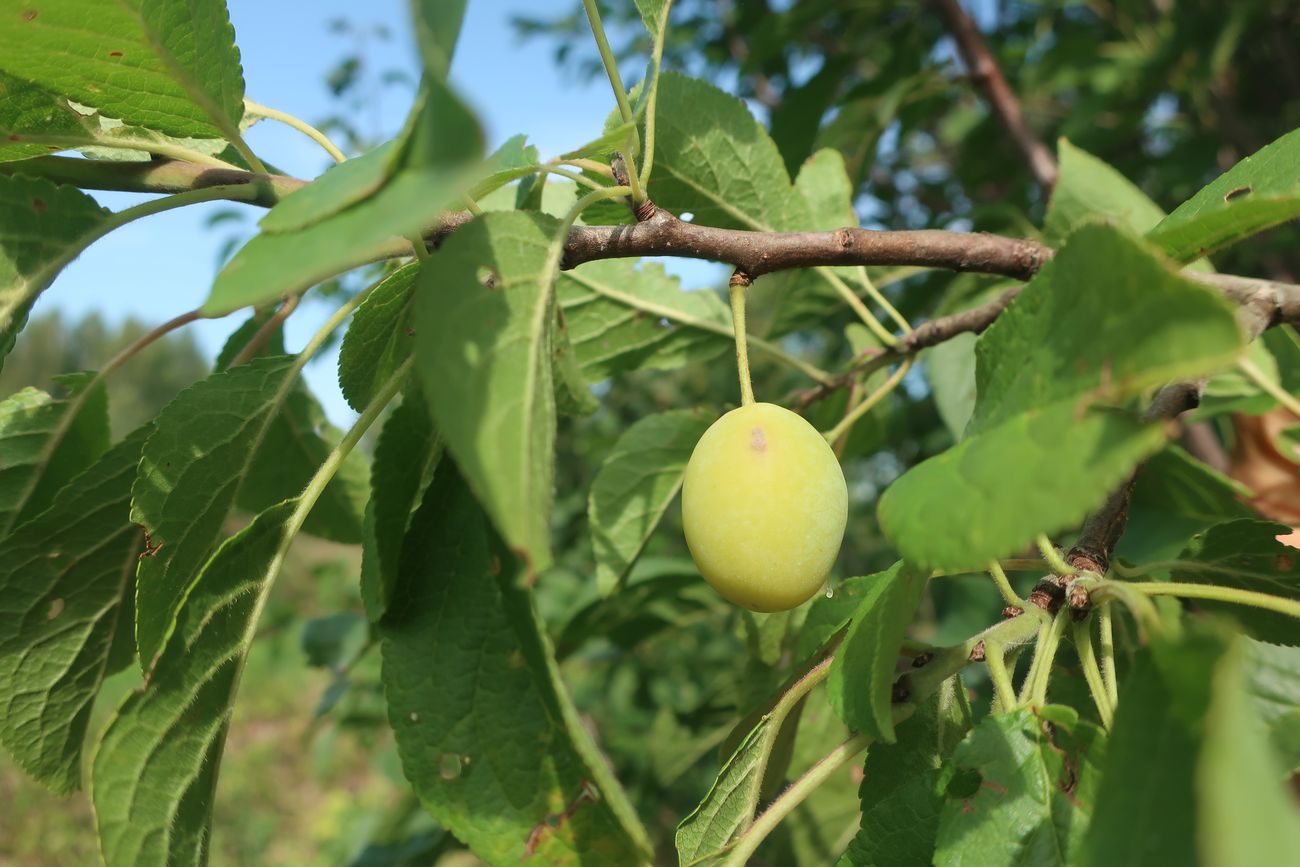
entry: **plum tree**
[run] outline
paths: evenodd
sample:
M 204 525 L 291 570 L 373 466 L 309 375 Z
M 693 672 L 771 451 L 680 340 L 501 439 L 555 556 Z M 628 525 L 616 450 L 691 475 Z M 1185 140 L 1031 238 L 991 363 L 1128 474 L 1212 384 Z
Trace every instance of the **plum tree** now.
M 847 490 L 842 470 L 825 437 L 794 412 L 770 403 L 754 403 L 727 412 L 704 433 L 693 452 L 684 477 L 682 501 L 684 531 L 692 557 L 705 579 L 726 599 L 755 611 L 770 612 L 794 608 L 809 599 L 823 585 L 840 549 L 847 518 Z

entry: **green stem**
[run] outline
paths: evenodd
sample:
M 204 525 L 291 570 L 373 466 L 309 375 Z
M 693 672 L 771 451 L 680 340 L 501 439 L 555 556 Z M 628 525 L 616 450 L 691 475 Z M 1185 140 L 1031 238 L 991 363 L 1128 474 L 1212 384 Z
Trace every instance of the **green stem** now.
M 1099 637 L 1101 656 L 1101 671 L 1106 693 L 1112 709 L 1118 708 L 1118 692 L 1115 665 L 1115 656 L 1112 611 L 1109 603 L 1103 603 L 1097 606 L 1098 615 Z
M 1057 548 L 1045 534 L 1039 534 L 1036 538 L 1036 544 L 1053 573 L 1059 576 L 1076 575 L 1079 571 L 1065 562 Z
M 1237 363 L 1238 368 L 1250 379 L 1264 391 L 1275 399 L 1281 405 L 1293 414 L 1300 417 L 1300 401 L 1284 389 L 1247 358 L 1242 358 Z
M 613 179 L 613 172 L 609 165 L 587 158 L 575 158 L 571 159 L 557 158 L 550 161 L 546 166 L 570 166 L 599 175 L 608 179 Z
M 752 385 L 746 341 L 747 336 L 745 306 L 746 290 L 749 284 L 749 280 L 738 280 L 733 276 L 729 289 L 730 303 L 733 320 L 733 330 L 735 337 L 735 349 L 742 406 L 753 405 L 755 401 Z
M 595 0 L 583 0 L 584 8 L 604 67 L 616 100 L 623 122 L 630 124 L 634 122 L 633 113 L 617 67 L 616 61 L 605 34 L 597 5 Z M 623 156 L 627 168 L 630 193 L 634 203 L 639 205 L 645 198 L 636 168 L 637 134 L 634 126 L 628 137 L 626 151 Z
M 674 308 L 656 304 L 636 296 L 621 292 L 590 280 L 579 271 L 569 273 L 572 279 L 597 294 L 630 307 L 679 324 L 716 334 L 734 340 L 735 336 L 734 329 L 713 321 L 694 317 Z M 766 354 L 800 372 L 819 383 L 829 385 L 834 379 L 829 373 L 785 352 L 774 344 L 749 334 L 747 338 L 747 345 Z
M 1219 601 L 1263 609 L 1300 619 L 1300 601 L 1293 600 L 1259 592 L 1209 584 L 1166 582 L 1126 582 L 1122 585 L 1148 596 L 1171 596 Z
M 1107 729 L 1111 729 L 1114 709 L 1109 697 L 1105 683 L 1094 652 L 1089 619 L 1072 625 L 1073 637 L 1077 653 L 1089 691 L 1103 723 Z
M 1148 632 L 1163 633 L 1164 625 L 1157 610 L 1149 597 L 1138 591 L 1133 583 L 1107 580 L 1100 582 L 1089 591 L 1090 599 L 1096 603 L 1102 603 L 1108 600 L 1116 599 L 1123 603 L 1133 615 L 1139 629 L 1139 640 L 1144 641 Z
M 871 736 L 863 734 L 854 734 L 818 761 L 776 799 L 769 806 L 737 839 L 721 863 L 721 867 L 743 867 L 765 839 L 790 813 L 841 767 L 868 747 L 873 740 Z
M 645 107 L 645 136 L 641 174 L 642 185 L 647 187 L 652 170 L 654 158 L 657 112 L 657 93 L 666 34 L 672 4 L 672 0 L 667 0 L 664 5 L 658 31 L 655 35 L 651 61 L 652 66 L 649 90 Z
M 1020 695 L 1020 705 L 1040 706 L 1046 703 L 1046 693 L 1055 656 L 1069 616 L 1069 609 L 1063 607 L 1050 623 L 1045 623 L 1041 626 L 1032 662 Z
M 995 699 L 1002 713 L 1015 709 L 1017 703 L 1015 693 L 1005 659 L 1005 648 L 996 642 L 985 642 L 985 660 L 989 671 L 995 694 Z
M 905 333 L 914 330 L 909 322 L 889 301 L 879 290 L 870 278 L 865 266 L 858 266 L 858 273 L 867 293 L 876 303 Z
M 348 157 L 320 130 L 293 115 L 261 104 L 249 99 L 245 99 L 246 109 L 264 117 L 284 124 L 302 133 L 322 147 L 336 163 L 344 163 Z
M 607 188 L 580 173 L 567 170 L 556 165 L 544 164 L 540 164 L 529 167 L 529 171 L 536 173 L 551 174 L 568 179 L 595 191 Z
M 421 262 L 427 261 L 431 255 L 426 245 L 424 238 L 417 234 L 412 236 L 408 239 L 412 247 L 414 257 Z
M 111 214 L 90 232 L 82 248 L 112 231 L 138 219 L 193 204 L 217 200 L 254 201 L 260 194 L 253 183 L 215 186 L 191 190 L 147 201 Z M 60 267 L 80 252 L 80 247 L 61 263 Z
M 819 266 L 814 270 L 827 281 L 858 316 L 872 333 L 888 348 L 897 345 L 897 339 L 876 319 L 854 291 L 833 270 L 825 266 Z
M 886 381 L 877 389 L 857 406 L 852 409 L 835 427 L 823 434 L 828 442 L 834 443 L 843 435 L 850 431 L 855 423 L 867 412 L 875 406 L 897 387 L 911 366 L 911 360 L 908 359 L 898 366 Z
M 1001 564 L 997 560 L 989 563 L 988 571 L 1004 601 L 1009 605 L 1025 610 L 1029 607 L 1026 603 L 1014 590 Z

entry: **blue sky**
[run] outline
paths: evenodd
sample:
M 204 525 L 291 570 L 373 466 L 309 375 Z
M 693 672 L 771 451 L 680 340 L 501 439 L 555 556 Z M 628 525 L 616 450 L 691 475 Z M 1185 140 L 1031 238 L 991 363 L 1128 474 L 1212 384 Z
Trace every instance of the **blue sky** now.
M 471 2 L 453 64 L 452 79 L 483 120 L 491 148 L 515 133 L 525 133 L 547 158 L 596 137 L 613 102 L 606 80 L 581 81 L 554 65 L 552 44 L 539 40 L 519 42 L 508 22 L 514 13 L 548 16 L 572 10 L 572 0 L 482 0 Z M 37 303 L 35 314 L 58 310 L 70 318 L 95 310 L 112 322 L 130 316 L 156 323 L 201 304 L 217 269 L 217 254 L 226 233 L 205 227 L 205 218 L 225 203 L 186 208 L 132 223 L 95 244 L 67 269 Z M 316 123 L 336 109 L 325 83 L 326 73 L 354 45 L 350 38 L 329 32 L 328 21 L 345 17 L 360 27 L 384 24 L 396 34 L 393 41 L 370 52 L 377 68 L 400 68 L 415 76 L 418 64 L 408 36 L 406 0 L 376 0 L 363 4 L 332 0 L 295 4 L 282 0 L 227 0 L 242 58 L 248 97 Z M 264 121 L 249 131 L 248 139 L 258 154 L 292 175 L 314 177 L 331 163 L 313 142 L 282 125 Z M 308 367 L 305 376 L 335 423 L 346 423 L 352 415 L 338 391 L 333 357 L 322 357 Z M 402 89 L 389 89 L 380 105 L 369 107 L 385 138 L 396 134 L 409 106 L 409 95 Z M 305 303 L 287 325 L 289 348 L 299 348 L 330 313 L 326 305 Z M 243 316 L 238 314 L 223 320 L 190 325 L 201 345 L 213 355 Z M 102 204 L 118 210 L 142 199 L 132 194 L 94 193 Z M 688 267 L 684 273 L 701 279 L 710 272 Z

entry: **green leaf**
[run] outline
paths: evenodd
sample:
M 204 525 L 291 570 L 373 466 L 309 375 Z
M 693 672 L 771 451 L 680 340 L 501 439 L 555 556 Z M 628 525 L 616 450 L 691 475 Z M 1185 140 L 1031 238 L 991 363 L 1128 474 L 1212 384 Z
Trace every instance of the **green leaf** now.
M 262 359 L 216 374 L 183 391 L 156 418 L 154 431 L 145 446 L 133 494 L 132 521 L 144 527 L 151 552 L 142 558 L 137 576 L 136 637 L 142 667 L 147 671 L 163 645 L 191 585 L 218 543 L 225 521 L 254 464 L 263 439 L 296 381 L 288 379 L 293 359 L 279 356 Z
M 481 216 L 455 232 L 422 269 L 416 301 L 417 333 L 416 364 L 431 410 L 453 456 L 511 548 L 526 558 L 530 575 L 550 565 L 549 522 L 553 491 L 556 414 L 552 372 L 554 293 L 546 268 L 549 244 L 560 224 L 552 218 L 538 213 L 494 212 Z
M 1189 629 L 1179 641 L 1153 640 L 1141 655 L 1123 683 L 1094 816 L 1079 863 L 1085 867 L 1137 867 L 1155 863 L 1220 865 L 1288 864 L 1300 843 L 1300 822 L 1293 802 L 1283 790 L 1283 770 L 1268 751 L 1264 731 L 1252 713 L 1245 682 L 1244 647 L 1220 631 L 1202 627 Z
M 675 410 L 646 417 L 625 430 L 595 476 L 589 494 L 588 517 L 596 566 L 596 583 L 601 596 L 608 596 L 622 585 L 629 571 L 680 489 L 687 461 L 700 437 L 714 420 L 713 415 L 698 410 Z
M 1294 130 L 1276 140 L 1234 166 L 1177 208 L 1151 231 L 1148 237 L 1167 251 L 1175 260 L 1190 261 L 1223 248 L 1251 235 L 1300 216 L 1300 130 Z
M 960 440 L 974 412 L 976 397 L 975 357 L 977 338 L 975 334 L 960 334 L 942 343 L 923 351 L 921 355 L 939 415 L 954 440 Z
M 240 165 L 245 164 L 223 138 L 178 138 L 104 116 L 90 107 L 71 103 L 65 98 L 40 87 L 0 72 L 0 138 L 6 143 L 0 146 L 0 161 L 7 161 L 75 148 L 94 159 L 140 161 L 149 161 L 152 152 L 178 154 L 182 149 L 222 158 Z
M 773 721 L 770 715 L 764 715 L 725 762 L 712 786 L 701 803 L 678 826 L 675 839 L 680 865 L 712 864 L 717 854 L 751 824 L 757 807 L 768 759 L 781 728 L 780 721 Z
M 302 227 L 281 231 L 264 231 L 243 247 L 218 275 L 202 312 L 219 316 L 247 305 L 263 304 L 299 292 L 361 264 L 402 249 L 406 239 L 427 232 L 444 212 L 482 175 L 482 133 L 474 116 L 445 86 L 427 81 L 403 140 L 389 152 L 388 179 L 372 193 L 340 210 L 321 216 L 331 205 L 326 195 L 288 222 Z M 328 181 L 355 196 L 362 181 L 373 182 L 381 167 L 372 164 L 365 173 L 345 175 L 344 181 Z M 289 197 L 277 209 L 305 193 L 305 189 Z
M 638 863 L 647 858 L 636 842 L 640 836 L 623 795 L 611 778 L 585 732 L 575 728 L 527 595 L 517 587 L 514 560 L 493 542 L 485 516 L 450 463 L 442 463 L 414 519 L 403 550 L 398 596 L 404 601 L 381 622 L 384 685 L 403 769 L 427 811 L 490 864 L 518 864 L 529 855 L 544 863 Z M 460 672 L 467 677 L 442 677 L 439 672 Z
M 85 128 L 78 114 L 66 103 L 42 88 L 0 72 L 0 135 L 6 143 L 0 146 L 0 161 L 13 161 L 46 154 L 52 151 L 59 150 L 60 146 L 38 143 L 15 143 L 27 140 L 22 137 L 28 133 L 43 133 L 61 138 L 85 135 Z
M 240 674 L 253 637 L 262 601 L 293 534 L 292 522 L 297 501 L 288 501 L 265 512 L 220 547 L 198 576 L 143 690 L 130 693 L 106 728 L 93 761 L 91 792 L 102 854 L 108 867 L 171 867 L 206 864 L 217 778 Z
M 1248 657 L 1242 641 L 1233 644 L 1214 672 L 1205 723 L 1205 736 L 1195 778 L 1201 818 L 1196 835 L 1202 862 L 1217 867 L 1253 867 L 1265 864 L 1283 864 L 1300 854 L 1300 807 L 1285 784 L 1275 756 L 1261 733 L 1248 690 L 1246 662 Z
M 1250 680 L 1249 687 L 1253 699 L 1252 704 L 1268 730 L 1269 740 L 1282 762 L 1283 770 L 1292 773 L 1300 769 L 1300 648 L 1277 646 L 1245 639 L 1248 650 L 1246 669 Z
M 110 651 L 121 620 L 131 620 L 130 589 L 142 541 L 140 531 L 128 521 L 131 487 L 147 429 L 142 427 L 65 486 L 48 509 L 0 541 L 0 697 L 0 738 L 20 766 L 59 794 L 67 794 L 81 785 L 81 754 L 92 706 L 104 676 L 112 671 Z
M 697 223 L 724 228 L 779 230 L 802 228 L 807 218 L 802 198 L 795 192 L 775 144 L 742 101 L 708 83 L 665 70 L 659 77 L 656 156 L 649 185 L 659 206 L 676 213 L 692 212 Z
M 1091 817 L 1099 779 L 1098 769 L 1106 749 L 1102 729 L 1081 720 L 1070 726 L 1046 723 L 1028 710 L 1022 709 L 984 719 L 952 753 L 958 774 L 977 774 L 978 782 L 969 784 L 975 791 L 955 793 L 950 783 L 939 826 L 934 861 L 936 867 L 1000 867 L 1012 865 L 1066 865 L 1077 851 Z M 1193 863 L 1171 860 L 1163 863 Z
M 592 414 L 599 408 L 600 404 L 582 370 L 570 337 L 562 311 L 558 307 L 552 329 L 553 349 L 552 367 L 557 413 L 574 416 L 583 416 Z
M 254 514 L 300 492 L 339 441 L 339 432 L 325 418 L 323 409 L 301 381 L 293 383 L 280 397 L 261 434 L 262 441 L 238 491 L 235 507 Z M 305 532 L 347 545 L 361 542 L 368 473 L 364 458 L 353 450 L 344 459 L 305 520 Z M 249 318 L 225 343 L 214 366 L 217 371 L 223 371 L 275 312 L 271 308 Z M 278 328 L 264 343 L 257 358 L 284 354 L 283 330 Z M 384 377 L 394 374 L 396 367 L 381 372 Z
M 418 388 L 409 390 L 385 422 L 377 440 L 371 472 L 371 495 L 366 507 L 361 577 L 361 593 L 369 619 L 376 623 L 387 610 L 397 584 L 402 542 L 442 455 L 442 442 L 432 424 L 426 405 Z
M 391 376 L 412 353 L 415 342 L 412 324 L 412 299 L 416 277 L 419 271 L 419 263 L 412 263 L 397 270 L 377 285 L 356 310 L 341 345 L 338 366 L 339 385 L 348 403 L 359 412 L 370 402 L 376 389 Z
M 508 139 L 495 151 L 487 157 L 482 177 L 470 189 L 468 195 L 473 199 L 479 199 L 515 180 L 534 174 L 540 159 L 537 147 L 526 144 L 526 135 L 517 135 Z
M 0 402 L 0 539 L 6 536 L 17 526 L 47 509 L 63 486 L 93 463 L 109 447 L 110 435 L 106 393 L 102 385 L 92 387 L 94 373 L 76 373 L 57 377 L 55 381 L 64 393 L 57 399 L 35 388 L 24 389 Z
M 658 263 L 609 260 L 588 263 L 561 274 L 556 289 L 571 340 L 584 375 L 595 382 L 617 373 L 637 369 L 670 369 L 716 357 L 734 343 L 727 307 L 710 291 L 683 291 L 676 277 L 669 276 Z
M 849 629 L 835 657 L 828 679 L 828 696 L 836 711 L 850 728 L 884 742 L 893 743 L 895 738 L 891 692 L 901 645 L 925 589 L 929 573 L 900 562 L 873 577 L 851 619 Z
M 1074 232 L 1051 263 L 1035 277 L 1006 312 L 982 336 L 977 345 L 977 404 L 969 433 L 986 430 L 1032 408 L 1069 398 L 1120 399 L 1180 377 L 1199 375 L 1230 364 L 1240 352 L 1242 341 L 1232 306 L 1212 290 L 1179 276 L 1133 237 L 1107 224 L 1089 224 Z
M 931 569 L 980 571 L 992 559 L 1010 556 L 1026 547 L 1040 533 L 1052 534 L 1078 524 L 1088 513 L 1097 508 L 1143 459 L 1161 448 L 1166 438 L 1159 424 L 1145 424 L 1129 414 L 1105 409 L 1081 412 L 1072 400 L 1025 412 L 996 427 L 968 437 L 949 450 L 910 469 L 886 490 L 877 509 L 881 527 L 905 560 Z
M 9 47 L 0 58 L 0 69 L 132 124 L 176 136 L 227 137 L 236 129 L 243 114 L 244 85 L 239 54 L 225 5 L 221 0 L 122 0 L 110 4 L 87 0 L 39 0 L 0 18 L 0 41 Z
M 246 512 L 257 513 L 301 491 L 338 443 L 342 433 L 325 419 L 324 410 L 301 382 L 295 382 L 267 424 L 236 496 L 236 506 Z M 306 518 L 303 529 L 307 533 L 342 544 L 361 543 L 364 507 L 367 500 L 368 470 L 362 455 L 352 452 L 344 460 Z M 395 368 L 383 374 L 386 379 L 395 372 Z
M 1116 554 L 1134 563 L 1174 559 L 1193 535 L 1228 518 L 1254 516 L 1253 511 L 1242 503 L 1251 496 L 1249 489 L 1195 459 L 1177 445 L 1171 445 L 1144 462 L 1138 471 L 1136 484 L 1129 505 L 1126 529 L 1116 549 Z
M 672 0 L 634 0 L 645 26 L 652 37 L 657 37 L 663 18 L 667 14 Z
M 1046 239 L 1049 243 L 1060 244 L 1075 230 L 1099 215 L 1107 217 L 1139 234 L 1148 232 L 1165 217 L 1164 211 L 1136 186 L 1110 165 L 1062 138 L 1058 143 L 1059 177 L 1052 194 L 1044 224 Z
M 46 180 L 21 176 L 0 175 L 0 368 L 24 323 L 33 303 L 70 261 L 100 235 L 108 213 L 87 195 L 72 187 L 58 186 Z
M 1277 540 L 1277 536 L 1291 534 L 1292 527 L 1268 521 L 1245 518 L 1219 523 L 1194 536 L 1179 556 L 1171 576 L 1174 581 L 1217 585 L 1270 594 L 1292 600 L 1300 600 L 1300 553 Z M 1250 607 L 1206 600 L 1196 600 L 1196 606 L 1222 613 L 1239 622 L 1256 638 L 1277 644 L 1300 645 L 1300 621 L 1283 614 Z
M 628 135 L 637 128 L 635 123 L 620 123 L 604 131 L 602 135 L 580 147 L 564 153 L 561 158 L 565 160 L 573 160 L 585 158 L 604 158 L 615 152 L 621 151 L 626 146 Z
M 389 164 L 399 150 L 400 141 L 389 141 L 368 152 L 331 167 L 310 183 L 291 193 L 276 204 L 259 221 L 259 226 L 267 233 L 293 232 L 304 229 L 337 214 L 375 194 L 389 178 Z
M 860 829 L 838 863 L 838 867 L 906 867 L 932 863 L 946 785 L 953 772 L 948 760 L 971 726 L 971 711 L 959 680 L 954 678 L 928 699 L 900 727 L 896 744 L 872 744 L 866 758 L 859 792 L 862 814 Z
M 425 69 L 428 73 L 443 80 L 447 77 L 467 6 L 469 0 L 412 0 L 413 23 L 417 43 Z

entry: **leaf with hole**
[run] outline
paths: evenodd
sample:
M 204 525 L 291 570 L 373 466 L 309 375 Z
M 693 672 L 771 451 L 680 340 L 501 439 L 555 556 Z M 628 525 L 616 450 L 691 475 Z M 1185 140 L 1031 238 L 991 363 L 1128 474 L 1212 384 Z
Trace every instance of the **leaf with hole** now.
M 1242 160 L 1177 208 L 1150 231 L 1147 237 L 1180 261 L 1190 261 L 1228 246 L 1254 234 L 1300 216 L 1300 130 L 1293 130 Z

